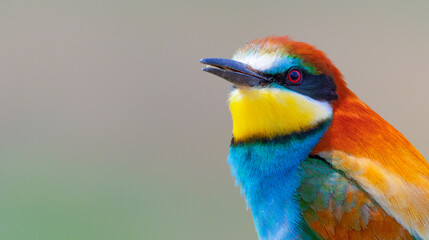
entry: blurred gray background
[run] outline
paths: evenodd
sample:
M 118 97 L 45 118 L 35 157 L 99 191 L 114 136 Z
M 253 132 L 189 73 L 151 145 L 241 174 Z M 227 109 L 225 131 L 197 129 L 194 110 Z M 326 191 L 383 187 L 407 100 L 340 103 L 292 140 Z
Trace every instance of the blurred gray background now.
M 226 160 L 231 133 L 231 121 L 226 102 L 229 84 L 200 70 L 199 59 L 206 57 L 230 57 L 236 49 L 252 39 L 273 35 L 289 35 L 297 40 L 311 43 L 325 51 L 343 73 L 351 88 L 369 105 L 399 130 L 428 158 L 429 154 L 429 76 L 429 1 L 225 1 L 46 1 L 0 1 L 0 239 L 257 239 L 250 213 L 233 182 Z

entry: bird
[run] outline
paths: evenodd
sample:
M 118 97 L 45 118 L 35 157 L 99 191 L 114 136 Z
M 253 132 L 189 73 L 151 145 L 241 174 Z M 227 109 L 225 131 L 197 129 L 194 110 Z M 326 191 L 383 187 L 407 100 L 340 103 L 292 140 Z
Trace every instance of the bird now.
M 348 87 L 342 74 L 324 52 L 307 43 L 296 41 L 288 36 L 271 36 L 250 41 L 230 58 L 204 58 L 199 61 L 206 65 L 202 70 L 222 78 L 233 84 L 228 99 L 232 120 L 232 137 L 227 161 L 230 166 L 232 175 L 252 214 L 258 238 L 262 240 L 293 239 L 429 239 L 429 164 L 418 150 L 397 130 L 361 100 Z

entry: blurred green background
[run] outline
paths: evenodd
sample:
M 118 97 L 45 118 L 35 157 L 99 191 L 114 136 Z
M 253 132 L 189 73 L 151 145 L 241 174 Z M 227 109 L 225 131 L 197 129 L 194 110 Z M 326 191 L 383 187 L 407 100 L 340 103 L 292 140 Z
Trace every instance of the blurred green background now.
M 429 95 L 429 45 L 429 1 L 231 1 L 46 1 L 0 1 L 0 239 L 16 240 L 59 239 L 257 239 L 250 213 L 233 182 L 226 160 L 231 133 L 231 123 L 226 101 L 229 85 L 220 79 L 200 71 L 199 59 L 205 57 L 230 57 L 236 49 L 254 38 L 288 34 L 297 40 L 309 42 L 324 50 L 342 71 L 351 88 L 367 103 L 402 132 L 425 156 L 429 158 Z

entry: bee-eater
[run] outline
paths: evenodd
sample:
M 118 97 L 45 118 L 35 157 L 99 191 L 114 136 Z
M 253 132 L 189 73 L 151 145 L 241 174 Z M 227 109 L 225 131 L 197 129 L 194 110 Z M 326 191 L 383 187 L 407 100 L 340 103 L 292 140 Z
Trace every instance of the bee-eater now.
M 240 186 L 248 206 L 251 210 L 259 239 L 429 239 L 429 164 L 404 136 L 359 99 L 347 86 L 340 72 L 327 57 L 325 53 L 306 43 L 294 41 L 287 36 L 266 38 L 254 40 L 238 50 L 232 59 L 210 58 L 202 59 L 201 63 L 208 65 L 203 70 L 225 79 L 234 85 L 229 97 L 229 105 L 233 123 L 233 134 L 228 159 L 236 184 Z

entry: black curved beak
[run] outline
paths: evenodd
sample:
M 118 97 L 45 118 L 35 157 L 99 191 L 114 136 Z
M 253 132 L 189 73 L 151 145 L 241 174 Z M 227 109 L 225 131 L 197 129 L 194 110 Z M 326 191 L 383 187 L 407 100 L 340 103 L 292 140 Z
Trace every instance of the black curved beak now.
M 226 80 L 237 86 L 251 86 L 249 87 L 264 85 L 272 81 L 258 73 L 249 66 L 243 63 L 234 60 L 218 58 L 208 58 L 200 60 L 201 63 L 206 64 L 213 67 L 206 67 L 201 70 L 214 74 Z

